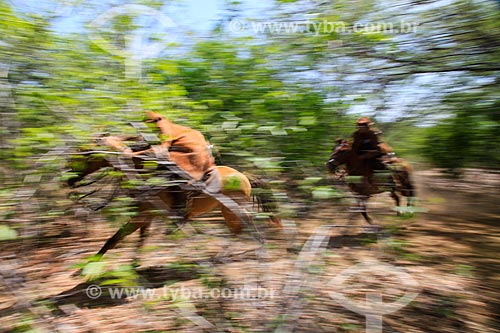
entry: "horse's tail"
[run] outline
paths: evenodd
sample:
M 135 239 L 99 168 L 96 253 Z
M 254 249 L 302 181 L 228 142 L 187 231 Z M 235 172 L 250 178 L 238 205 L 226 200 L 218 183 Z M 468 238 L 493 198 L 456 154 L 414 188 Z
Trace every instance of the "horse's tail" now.
M 247 173 L 245 174 L 249 180 L 252 187 L 252 194 L 254 201 L 256 201 L 258 206 L 263 212 L 268 214 L 271 222 L 280 228 L 282 228 L 282 223 L 280 218 L 278 215 L 278 204 L 276 199 L 269 184 L 264 180 L 254 175 Z

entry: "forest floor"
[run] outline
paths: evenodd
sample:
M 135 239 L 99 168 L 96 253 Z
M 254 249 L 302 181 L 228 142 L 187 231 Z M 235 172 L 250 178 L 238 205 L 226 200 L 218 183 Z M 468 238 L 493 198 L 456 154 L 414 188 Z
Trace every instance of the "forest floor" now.
M 297 218 L 286 220 L 284 232 L 271 229 L 265 231 L 269 239 L 263 248 L 247 233 L 239 237 L 230 236 L 217 214 L 198 219 L 184 232 L 169 236 L 164 234 L 165 226 L 159 221 L 153 222 L 151 234 L 139 255 L 140 267 L 130 269 L 138 235 L 131 235 L 116 248 L 108 252 L 102 260 L 108 273 L 91 282 L 80 276 L 73 277 L 74 267 L 96 252 L 118 228 L 100 218 L 99 213 L 77 218 L 68 216 L 56 217 L 53 222 L 44 222 L 42 232 L 24 232 L 21 239 L 3 242 L 0 251 L 0 332 L 160 332 L 364 332 L 367 318 L 373 333 L 377 331 L 377 318 L 381 318 L 382 332 L 448 332 L 494 332 L 500 330 L 500 256 L 500 205 L 498 201 L 500 174 L 470 169 L 461 180 L 448 178 L 438 170 L 419 171 L 416 176 L 419 212 L 410 217 L 396 217 L 388 194 L 373 196 L 367 208 L 381 230 L 370 229 L 359 214 L 350 212 L 350 203 L 322 201 L 315 203 Z M 111 294 L 123 285 L 129 286 L 121 297 Z

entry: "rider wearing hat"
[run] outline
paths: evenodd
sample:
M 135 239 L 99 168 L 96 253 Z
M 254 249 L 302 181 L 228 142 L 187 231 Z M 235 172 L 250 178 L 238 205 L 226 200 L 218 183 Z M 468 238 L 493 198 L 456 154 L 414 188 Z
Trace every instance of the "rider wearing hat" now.
M 158 113 L 150 111 L 146 113 L 145 123 L 154 124 L 160 131 L 161 146 L 169 150 L 169 159 L 177 164 L 180 168 L 184 170 L 192 177 L 197 180 L 201 180 L 205 175 L 215 167 L 215 162 L 210 150 L 209 145 L 202 133 L 194 129 L 176 124 L 170 121 L 165 117 Z
M 385 165 L 379 160 L 384 154 L 380 147 L 380 140 L 377 132 L 369 127 L 373 124 L 368 117 L 360 117 L 356 123 L 357 129 L 352 135 L 353 140 L 352 149 L 359 157 L 361 159 L 365 161 L 366 165 L 370 166 L 374 170 L 381 170 L 385 169 Z

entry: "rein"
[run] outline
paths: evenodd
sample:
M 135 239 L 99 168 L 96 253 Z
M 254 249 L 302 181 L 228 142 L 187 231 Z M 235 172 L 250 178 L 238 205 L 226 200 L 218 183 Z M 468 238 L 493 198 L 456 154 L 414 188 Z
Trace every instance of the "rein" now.
M 105 199 L 104 203 L 96 207 L 93 207 L 89 205 L 84 205 L 94 211 L 97 211 L 103 208 L 109 204 L 115 196 L 120 188 L 119 183 L 115 182 L 114 188 L 110 195 Z M 76 186 L 73 188 L 78 188 L 91 185 L 95 183 L 108 176 L 109 172 L 105 172 L 96 179 Z M 89 196 L 99 192 L 101 188 L 92 190 L 72 200 L 76 202 L 79 202 Z M 75 195 L 78 195 L 79 193 L 75 191 L 71 191 L 68 196 L 70 198 Z
M 98 181 L 102 179 L 108 175 L 110 173 L 108 172 L 103 172 L 102 174 L 97 177 L 98 178 L 84 183 L 82 184 L 75 185 L 74 188 L 77 188 L 90 185 L 93 184 Z
M 118 155 L 122 155 L 124 154 L 120 152 L 106 151 L 96 150 L 93 150 L 89 151 L 74 153 L 65 153 L 65 155 L 84 155 L 99 154 L 103 154 Z

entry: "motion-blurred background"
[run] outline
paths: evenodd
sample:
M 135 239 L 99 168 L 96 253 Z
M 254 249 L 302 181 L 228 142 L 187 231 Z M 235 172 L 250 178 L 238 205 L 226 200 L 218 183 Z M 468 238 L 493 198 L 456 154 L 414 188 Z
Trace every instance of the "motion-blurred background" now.
M 500 141 L 500 1 L 477 0 L 304 0 L 256 1 L 192 0 L 164 1 L 0 0 L 0 181 L 0 231 L 2 270 L 0 296 L 0 331 L 13 332 L 129 332 L 186 331 L 269 332 L 279 327 L 302 332 L 356 332 L 364 330 L 364 317 L 334 305 L 331 297 L 315 293 L 315 279 L 304 297 L 310 303 L 299 311 L 281 301 L 271 304 L 226 304 L 203 302 L 192 312 L 215 324 L 205 327 L 194 317 L 175 319 L 179 314 L 159 303 L 133 302 L 112 307 L 67 301 L 66 308 L 55 310 L 52 297 L 78 284 L 67 276 L 72 266 L 95 251 L 117 226 L 130 217 L 119 202 L 105 212 L 112 224 L 106 223 L 100 213 L 75 209 L 61 186 L 67 149 L 88 144 L 95 133 L 135 134 L 128 122 L 141 120 L 146 110 L 158 111 L 177 123 L 200 130 L 213 145 L 217 163 L 256 173 L 269 179 L 282 203 L 284 216 L 295 231 L 298 249 L 318 225 L 345 218 L 338 215 L 346 188 L 337 187 L 324 166 L 338 137 L 350 138 L 359 116 L 369 116 L 397 154 L 413 164 L 422 214 L 409 221 L 386 214 L 391 204 L 387 198 L 372 199 L 379 223 L 398 229 L 382 246 L 400 265 L 408 265 L 423 287 L 421 299 L 385 323 L 387 332 L 492 332 L 499 327 L 494 318 L 498 313 L 498 205 Z M 210 245 L 221 241 L 203 239 L 168 262 L 191 259 L 201 249 L 211 254 Z M 211 279 L 232 281 L 231 269 L 241 272 L 259 260 L 251 257 L 250 262 L 206 273 Z M 342 267 L 355 263 L 373 241 L 367 240 L 347 249 Z M 279 254 L 286 262 L 281 261 L 282 284 L 297 255 Z M 338 263 L 336 246 L 330 246 L 323 265 Z M 324 267 L 313 274 L 317 279 L 335 274 Z M 39 283 L 53 279 L 61 288 Z M 406 233 L 398 228 L 410 222 Z M 121 319 L 112 320 L 112 313 L 119 313 Z M 155 247 L 163 242 L 159 235 Z

